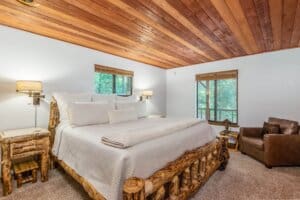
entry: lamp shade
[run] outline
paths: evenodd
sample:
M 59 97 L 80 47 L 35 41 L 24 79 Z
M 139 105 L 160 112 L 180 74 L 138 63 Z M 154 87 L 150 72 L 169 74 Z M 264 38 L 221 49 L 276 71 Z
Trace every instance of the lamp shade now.
M 145 90 L 142 92 L 142 96 L 149 96 L 147 97 L 153 96 L 153 91 L 151 90 Z
M 28 93 L 38 93 L 42 92 L 42 82 L 40 81 L 27 81 L 21 80 L 16 82 L 16 90 L 17 92 Z

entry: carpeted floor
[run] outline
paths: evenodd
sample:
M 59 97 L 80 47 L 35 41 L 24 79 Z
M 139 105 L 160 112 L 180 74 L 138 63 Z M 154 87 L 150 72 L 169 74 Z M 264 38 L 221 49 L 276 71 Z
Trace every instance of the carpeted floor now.
M 262 199 L 300 199 L 300 167 L 289 167 L 268 169 L 262 164 L 246 156 L 239 153 L 231 153 L 231 158 L 226 170 L 222 172 L 218 171 L 214 174 L 202 189 L 191 200 L 225 200 L 229 200 L 240 199 L 238 200 L 251 199 L 255 200 Z M 18 189 L 14 189 L 13 193 L 7 197 L 0 198 L 2 200 L 81 200 L 83 199 L 90 200 L 81 187 L 81 186 L 74 182 L 69 176 L 58 170 L 54 170 L 50 172 L 49 182 L 44 183 L 26 184 Z

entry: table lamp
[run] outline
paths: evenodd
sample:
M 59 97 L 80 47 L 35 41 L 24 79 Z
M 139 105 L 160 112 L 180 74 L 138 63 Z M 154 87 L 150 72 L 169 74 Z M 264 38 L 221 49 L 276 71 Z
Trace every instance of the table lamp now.
M 43 90 L 42 89 L 42 82 L 40 81 L 36 81 L 18 80 L 20 81 L 16 81 L 16 92 L 24 93 L 30 95 L 28 96 L 33 98 L 33 104 L 35 107 L 35 128 L 37 125 L 37 106 L 40 105 L 40 99 L 45 97 L 46 96 L 41 94 Z

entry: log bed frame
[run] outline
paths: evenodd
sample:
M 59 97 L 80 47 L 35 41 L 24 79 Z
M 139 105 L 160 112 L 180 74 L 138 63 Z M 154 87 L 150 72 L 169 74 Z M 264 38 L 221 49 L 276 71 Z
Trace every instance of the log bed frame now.
M 146 200 L 148 199 L 155 200 L 171 199 L 169 200 L 183 200 L 187 199 L 194 194 L 206 183 L 209 178 L 217 169 L 221 170 L 225 169 L 229 158 L 229 154 L 226 145 L 226 138 L 219 138 L 201 147 L 186 152 L 181 156 L 153 174 L 149 178 L 145 179 L 135 177 L 129 178 L 125 181 L 123 188 L 123 200 Z M 106 200 L 101 193 L 94 188 L 88 181 L 76 173 L 76 171 L 70 167 L 63 161 L 58 159 L 53 155 L 51 155 L 52 161 L 51 163 L 57 163 L 80 184 L 92 199 L 97 200 Z M 55 99 L 53 98 L 50 107 L 49 131 L 51 132 L 50 140 L 51 144 L 51 150 L 54 141 L 56 128 L 59 123 L 59 110 Z

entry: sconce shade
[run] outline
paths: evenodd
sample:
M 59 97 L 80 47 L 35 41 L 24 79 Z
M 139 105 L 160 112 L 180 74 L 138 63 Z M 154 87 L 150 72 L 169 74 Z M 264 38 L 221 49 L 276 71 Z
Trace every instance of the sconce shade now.
M 142 92 L 142 96 L 146 96 L 149 97 L 153 96 L 153 91 L 149 90 L 146 90 Z
M 28 93 L 41 93 L 42 91 L 42 82 L 40 81 L 27 81 L 21 80 L 16 82 L 16 90 L 17 92 Z

